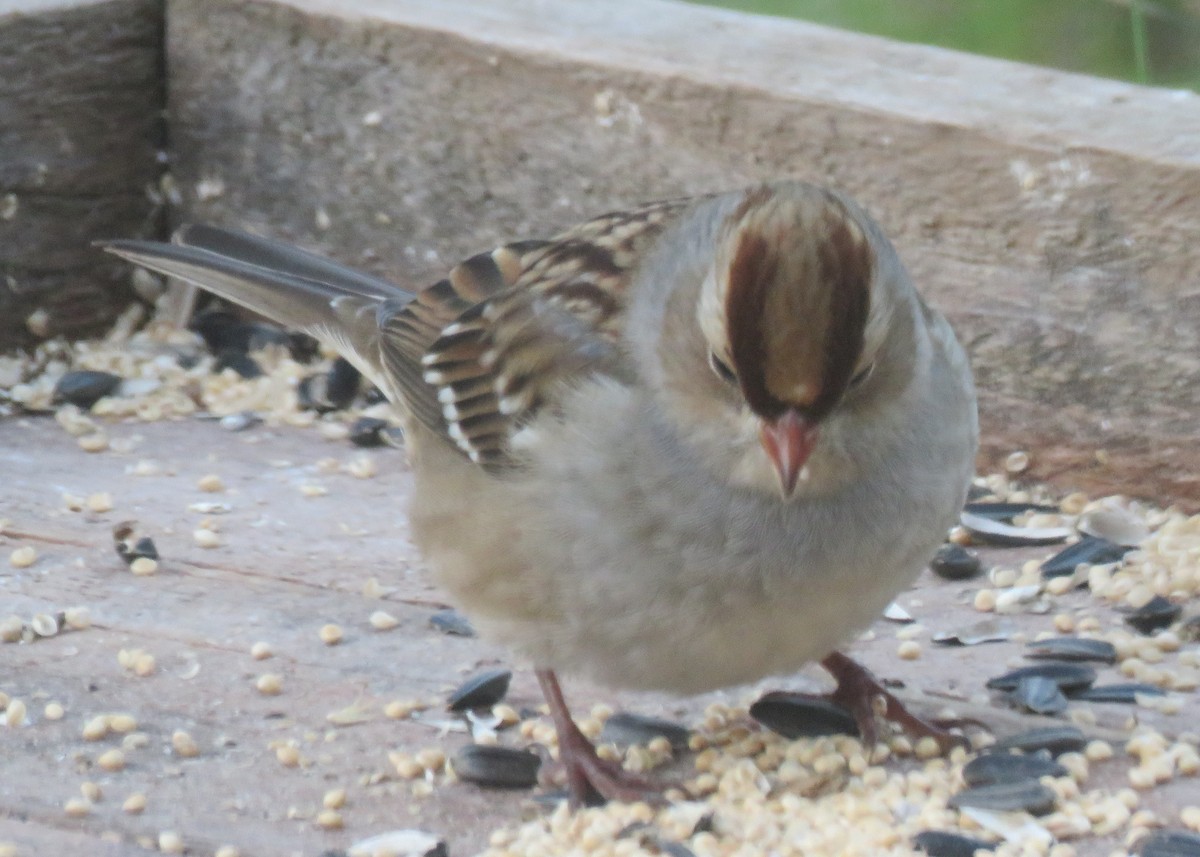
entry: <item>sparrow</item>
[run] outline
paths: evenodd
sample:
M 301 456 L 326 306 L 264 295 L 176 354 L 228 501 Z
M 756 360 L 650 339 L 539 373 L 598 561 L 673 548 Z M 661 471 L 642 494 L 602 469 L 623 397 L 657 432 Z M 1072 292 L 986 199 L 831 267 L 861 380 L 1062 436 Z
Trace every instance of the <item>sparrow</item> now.
M 582 674 L 610 685 L 691 694 L 753 681 L 819 661 L 838 682 L 830 698 L 851 709 L 867 742 L 877 735 L 876 709 L 914 734 L 950 741 L 951 733 L 910 713 L 863 667 L 837 649 L 874 620 L 897 593 L 911 583 L 955 523 L 973 473 L 978 431 L 974 387 L 967 358 L 945 318 L 922 299 L 881 227 L 848 195 L 804 181 L 784 180 L 725 193 L 657 202 L 599 216 L 547 240 L 520 241 L 468 259 L 418 293 L 276 241 L 206 225 L 184 226 L 169 243 L 117 239 L 103 248 L 158 273 L 179 278 L 328 343 L 381 389 L 400 414 L 416 479 L 409 517 L 417 544 L 438 578 L 484 633 L 531 661 L 550 708 L 573 801 L 647 798 L 658 786 L 602 759 L 571 718 L 556 673 Z

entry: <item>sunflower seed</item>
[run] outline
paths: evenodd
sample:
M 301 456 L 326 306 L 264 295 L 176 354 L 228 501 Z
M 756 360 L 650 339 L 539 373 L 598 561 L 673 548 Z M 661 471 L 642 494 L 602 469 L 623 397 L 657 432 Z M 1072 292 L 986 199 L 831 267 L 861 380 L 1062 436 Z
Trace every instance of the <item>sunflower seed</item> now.
M 405 439 L 403 429 L 397 426 L 389 426 L 381 431 L 381 435 L 386 445 L 401 449 L 405 448 Z
M 244 379 L 254 379 L 264 375 L 264 371 L 257 361 L 244 352 L 233 349 L 224 349 L 217 354 L 213 366 L 214 373 L 219 373 L 227 369 L 234 371 L 237 375 Z
M 1096 508 L 1083 514 L 1077 523 L 1077 529 L 1086 535 L 1102 539 L 1130 549 L 1137 546 L 1149 536 L 1149 528 L 1142 518 L 1127 509 L 1114 506 Z
M 361 417 L 354 422 L 350 428 L 348 437 L 352 444 L 361 447 L 376 447 L 384 445 L 385 441 L 381 433 L 388 425 L 386 420 L 370 417 Z
M 1094 565 L 1118 562 L 1131 548 L 1120 545 L 1102 538 L 1088 535 L 1084 535 L 1080 540 L 1060 551 L 1045 561 L 1039 569 L 1043 578 L 1052 578 L 1074 574 L 1078 565 L 1085 563 Z
M 1142 857 L 1200 857 L 1200 836 L 1194 834 L 1176 831 L 1156 831 L 1147 836 L 1139 843 L 1136 853 Z
M 261 417 L 254 412 L 246 410 L 223 416 L 219 421 L 220 427 L 228 431 L 235 432 L 243 431 L 258 425 L 263 421 Z
M 991 851 L 995 849 L 995 844 L 953 832 L 928 830 L 920 832 L 913 840 L 914 848 L 933 857 L 973 857 L 978 850 Z
M 83 410 L 89 409 L 102 398 L 113 393 L 123 380 L 120 376 L 107 372 L 87 370 L 69 371 L 61 376 L 55 385 L 52 394 L 52 404 L 73 404 Z
M 61 626 L 61 622 L 57 617 L 44 613 L 38 613 L 33 616 L 30 625 L 34 632 L 39 637 L 52 637 L 58 634 Z
M 1036 513 L 1055 514 L 1060 511 L 1058 507 L 1041 504 L 1029 503 L 989 502 L 969 502 L 964 507 L 964 511 L 979 516 L 1005 522 L 1010 522 L 1018 515 L 1030 512 Z
M 1025 656 L 1032 659 L 1056 659 L 1066 661 L 1094 661 L 1111 664 L 1116 662 L 1117 653 L 1113 644 L 1103 640 L 1075 637 L 1059 637 L 1028 643 Z
M 346 852 L 347 857 L 375 857 L 385 854 L 395 857 L 448 857 L 449 853 L 445 842 L 434 835 L 420 830 L 410 829 L 391 831 L 375 835 L 350 845 Z
M 148 537 L 135 537 L 134 521 L 124 521 L 115 525 L 112 531 L 115 551 L 127 564 L 131 564 L 136 560 L 142 558 L 158 560 L 159 555 L 152 539 Z
M 658 850 L 669 857 L 695 857 L 695 852 L 678 842 L 666 840 L 659 838 L 654 843 Z
M 991 618 L 974 623 L 957 631 L 938 632 L 931 638 L 934 643 L 945 645 L 959 645 L 970 646 L 993 642 L 1000 642 L 1008 640 L 1016 630 L 1016 626 L 1010 621 Z
M 962 775 L 965 783 L 971 787 L 1038 779 L 1043 776 L 1059 777 L 1068 775 L 1067 769 L 1046 756 L 1039 754 L 1026 755 L 1010 753 L 988 753 L 975 758 L 962 769 Z
M 946 543 L 940 547 L 930 563 L 930 567 L 933 572 L 944 579 L 953 580 L 962 580 L 971 578 L 977 575 L 982 567 L 978 555 L 956 544 Z
M 448 698 L 448 709 L 457 712 L 477 708 L 487 708 L 501 701 L 507 692 L 512 675 L 512 671 L 505 669 L 492 669 L 477 674 L 464 681 Z
M 1035 780 L 1026 780 L 1013 783 L 999 783 L 969 788 L 952 795 L 947 802 L 950 808 L 970 807 L 998 811 L 1027 811 L 1035 815 L 1046 814 L 1052 810 L 1056 801 L 1055 791 Z
M 479 785 L 500 788 L 530 788 L 537 784 L 537 774 L 542 760 L 534 753 L 527 750 L 494 745 L 466 744 L 454 755 L 452 763 L 455 772 L 459 778 Z
M 1019 527 L 1000 521 L 963 511 L 960 517 L 961 523 L 970 533 L 973 539 L 981 543 L 1000 547 L 1035 546 L 1061 543 L 1072 535 L 1072 530 L 1065 528 L 1045 528 Z
M 1087 664 L 1050 662 L 1016 669 L 987 681 L 986 686 L 993 690 L 1014 691 L 1022 679 L 1036 677 L 1046 678 L 1054 682 L 1065 692 L 1083 689 L 1092 685 L 1096 679 L 1096 671 Z
M 688 749 L 690 733 L 687 728 L 670 720 L 627 712 L 617 712 L 610 716 L 605 723 L 599 739 L 600 743 L 611 743 L 624 746 L 633 745 L 645 745 L 658 736 L 666 738 L 674 752 L 680 752 Z
M 915 621 L 914 617 L 904 608 L 896 602 L 891 602 L 883 613 L 883 618 L 894 622 L 906 624 L 911 623 Z
M 470 621 L 458 611 L 447 608 L 432 614 L 429 621 L 433 627 L 447 634 L 468 637 L 475 637 L 476 633 Z
M 1125 616 L 1125 622 L 1143 634 L 1148 635 L 1159 629 L 1168 627 L 1182 615 L 1182 605 L 1174 604 L 1161 596 L 1156 595 L 1144 605 L 1131 612 Z
M 1165 696 L 1165 691 L 1161 688 L 1150 684 L 1136 683 L 1116 683 L 1091 687 L 1079 692 L 1069 694 L 1071 699 L 1076 700 L 1100 703 L 1115 703 L 1136 704 L 1138 695 L 1159 696 Z
M 1075 726 L 1054 726 L 1033 729 L 997 740 L 986 750 L 990 754 L 1019 750 L 1031 754 L 1044 749 L 1053 757 L 1069 752 L 1083 751 L 1087 744 L 1087 737 Z
M 769 729 L 789 739 L 837 734 L 858 735 L 859 731 L 854 717 L 845 709 L 826 700 L 802 694 L 778 691 L 765 694 L 749 707 L 750 716 Z
M 335 359 L 328 373 L 319 373 L 305 377 L 296 388 L 300 407 L 324 413 L 329 411 L 346 409 L 353 402 L 358 392 L 361 375 L 355 367 L 343 358 Z
M 1040 676 L 1027 676 L 1020 679 L 1009 697 L 1011 701 L 1021 708 L 1037 714 L 1050 715 L 1062 713 L 1068 706 L 1068 701 L 1056 682 L 1048 678 Z
M 226 350 L 244 353 L 262 348 L 270 344 L 289 345 L 290 337 L 277 326 L 263 322 L 247 322 L 227 310 L 212 309 L 197 314 L 189 324 L 189 328 L 199 334 L 212 354 L 219 354 Z

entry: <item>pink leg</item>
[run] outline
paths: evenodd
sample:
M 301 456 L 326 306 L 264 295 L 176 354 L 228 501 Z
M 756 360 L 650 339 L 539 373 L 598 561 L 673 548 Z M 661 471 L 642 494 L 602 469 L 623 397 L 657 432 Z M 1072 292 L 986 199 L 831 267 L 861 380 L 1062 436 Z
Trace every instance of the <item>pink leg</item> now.
M 568 709 L 555 673 L 551 670 L 537 669 L 535 673 L 548 704 L 558 735 L 559 759 L 566 771 L 571 805 L 576 808 L 610 800 L 626 802 L 644 801 L 651 803 L 663 803 L 662 791 L 667 785 L 637 776 L 623 769 L 619 763 L 602 759 L 597 755 L 595 747 L 576 725 Z
M 911 738 L 933 737 L 944 752 L 967 743 L 963 737 L 950 732 L 935 722 L 926 721 L 913 714 L 875 678 L 869 670 L 851 658 L 839 652 L 834 652 L 822 659 L 821 664 L 837 680 L 837 687 L 827 698 L 832 702 L 847 709 L 856 720 L 864 746 L 873 747 L 878 737 L 874 700 L 881 697 L 884 701 L 883 717 L 899 726 Z

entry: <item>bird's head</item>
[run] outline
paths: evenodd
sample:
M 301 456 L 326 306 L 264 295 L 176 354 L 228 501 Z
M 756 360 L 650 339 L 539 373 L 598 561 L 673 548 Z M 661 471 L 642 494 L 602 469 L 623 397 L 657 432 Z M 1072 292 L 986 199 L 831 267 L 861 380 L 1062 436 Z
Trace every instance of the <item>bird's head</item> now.
M 799 182 L 765 186 L 749 191 L 716 229 L 716 251 L 693 300 L 692 347 L 675 351 L 706 362 L 703 380 L 682 406 L 707 412 L 689 418 L 692 425 L 720 426 L 698 430 L 700 452 L 735 483 L 776 493 L 786 500 L 840 480 L 847 470 L 841 429 L 854 411 L 868 408 L 881 391 L 873 389 L 894 303 L 889 289 L 880 286 L 881 248 L 891 255 L 891 248 L 866 215 L 856 205 L 822 188 Z M 695 367 L 664 366 L 664 374 L 680 376 L 675 390 L 684 390 L 683 373 L 695 375 Z

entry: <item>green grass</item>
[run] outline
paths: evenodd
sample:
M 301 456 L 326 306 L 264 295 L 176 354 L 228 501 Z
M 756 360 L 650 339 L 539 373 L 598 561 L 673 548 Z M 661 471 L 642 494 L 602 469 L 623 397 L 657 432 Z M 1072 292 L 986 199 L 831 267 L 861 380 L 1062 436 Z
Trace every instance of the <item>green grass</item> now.
M 693 0 L 709 5 L 800 19 L 910 42 L 924 43 L 1062 69 L 1154 85 L 1200 89 L 1200 0 Z

